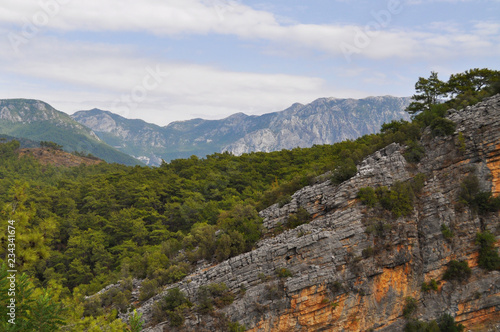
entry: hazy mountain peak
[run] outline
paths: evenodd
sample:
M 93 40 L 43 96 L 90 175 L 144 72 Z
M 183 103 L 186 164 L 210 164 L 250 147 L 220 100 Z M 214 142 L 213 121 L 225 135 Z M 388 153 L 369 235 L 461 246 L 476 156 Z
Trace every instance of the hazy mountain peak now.
M 5 99 L 0 101 L 0 134 L 9 135 L 14 137 L 25 138 L 35 141 L 52 141 L 63 146 L 66 151 L 84 151 L 95 155 L 109 162 L 115 162 L 133 165 L 140 163 L 128 155 L 120 152 L 105 144 L 94 131 L 76 121 L 66 113 L 56 110 L 50 105 L 40 100 L 26 99 Z
M 295 103 L 283 111 L 269 113 L 259 116 L 236 113 L 221 120 L 205 120 L 200 118 L 184 121 L 173 122 L 163 128 L 140 120 L 129 120 L 115 114 L 102 111 L 98 113 L 94 110 L 76 112 L 72 117 L 92 129 L 107 143 L 151 165 L 159 165 L 161 161 L 187 157 L 194 155 L 202 157 L 215 152 L 228 151 L 235 154 L 240 154 L 255 151 L 271 151 L 311 146 L 315 144 L 330 144 L 346 139 L 354 139 L 365 134 L 377 132 L 383 123 L 401 119 L 409 119 L 409 115 L 404 110 L 409 103 L 409 98 L 384 96 L 361 99 L 319 98 L 306 105 Z

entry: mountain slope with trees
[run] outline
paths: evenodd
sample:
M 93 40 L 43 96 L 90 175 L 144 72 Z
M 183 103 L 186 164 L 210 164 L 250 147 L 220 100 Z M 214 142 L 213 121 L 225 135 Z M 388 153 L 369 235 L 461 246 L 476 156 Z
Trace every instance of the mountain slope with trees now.
M 49 105 L 41 101 L 25 99 L 8 99 L 6 100 L 0 100 L 0 133 L 6 135 L 28 139 L 34 141 L 51 141 L 61 145 L 66 151 L 71 152 L 75 151 L 80 152 L 90 153 L 108 162 L 114 162 L 129 165 L 137 165 L 142 163 L 102 142 L 93 131 L 75 121 L 68 115 L 55 109 Z
M 345 217 L 352 211 L 361 213 L 355 221 L 343 224 L 347 229 L 345 242 L 369 236 L 373 241 L 343 255 L 321 252 L 322 259 L 335 255 L 336 273 L 362 271 L 373 266 L 374 274 L 400 285 L 400 274 L 389 272 L 409 257 L 411 245 L 403 243 L 408 233 L 420 241 L 417 247 L 429 254 L 430 262 L 436 262 L 430 243 L 438 238 L 441 249 L 450 241 L 456 253 L 470 253 L 471 274 L 464 268 L 463 257 L 455 257 L 456 263 L 450 263 L 450 273 L 442 280 L 445 270 L 426 275 L 425 283 L 430 292 L 418 296 L 435 299 L 437 304 L 425 308 L 425 322 L 416 320 L 419 301 L 404 299 L 398 296 L 389 298 L 392 310 L 383 311 L 387 321 L 408 324 L 409 332 L 415 326 L 452 324 L 448 316 L 441 316 L 440 293 L 434 293 L 434 279 L 449 292 L 452 286 L 478 276 L 495 277 L 499 260 L 496 245 L 499 230 L 489 226 L 498 221 L 498 180 L 483 167 L 471 177 L 442 172 L 437 178 L 443 186 L 453 186 L 457 210 L 436 223 L 422 225 L 418 231 L 406 230 L 417 219 L 409 217 L 417 204 L 440 209 L 439 196 L 429 196 L 432 172 L 455 165 L 444 157 L 452 156 L 466 160 L 496 160 L 495 145 L 484 145 L 488 151 L 480 151 L 468 133 L 499 133 L 491 125 L 499 120 L 485 105 L 479 113 L 472 108 L 446 116 L 451 104 L 460 99 L 460 94 L 448 104 L 437 104 L 414 114 L 412 121 L 393 121 L 382 125 L 381 132 L 333 144 L 266 153 L 254 152 L 235 156 L 228 153 L 216 153 L 203 158 L 178 159 L 154 168 L 102 163 L 90 166 L 66 167 L 43 165 L 30 156 L 19 157 L 19 143 L 15 141 L 0 143 L 0 210 L 2 227 L 6 230 L 10 219 L 16 228 L 16 267 L 18 271 L 17 301 L 20 305 L 17 327 L 0 320 L 2 330 L 25 331 L 36 325 L 42 332 L 57 329 L 64 331 L 140 331 L 140 316 L 146 325 L 201 330 L 189 317 L 199 317 L 209 331 L 242 331 L 267 322 L 264 316 L 281 317 L 283 308 L 298 308 L 291 316 L 310 321 L 306 313 L 329 307 L 332 312 L 343 306 L 361 308 L 357 303 L 370 303 L 371 290 L 362 284 L 341 279 L 323 285 L 310 285 L 323 269 L 319 259 L 311 262 L 306 254 L 300 257 L 288 252 L 312 245 L 321 239 L 336 239 L 336 232 L 325 230 L 331 224 L 312 221 L 326 214 L 339 213 Z M 7 266 L 0 269 L 0 314 L 5 317 L 7 308 Z M 10 241 L 5 231 L 0 233 L 1 263 L 8 263 Z M 251 268 L 245 273 L 243 265 L 253 261 L 263 261 L 276 256 L 276 261 L 261 271 Z M 464 234 L 453 220 L 454 213 L 474 222 Z M 291 287 L 297 291 L 308 288 L 300 297 L 308 296 L 315 301 L 291 304 L 285 301 L 297 298 Z M 478 91 L 481 99 L 499 92 L 493 81 Z M 364 190 L 355 190 L 352 180 L 373 173 L 373 183 L 362 182 Z M 490 290 L 478 288 L 479 298 L 467 293 L 471 299 L 484 304 L 490 297 Z M 345 201 L 322 191 L 326 186 L 349 198 Z M 481 127 L 477 114 L 487 114 L 494 120 Z M 254 284 L 235 284 L 243 276 L 255 276 Z M 243 302 L 256 294 L 267 294 L 262 302 Z M 398 252 L 389 251 L 392 241 L 402 241 Z M 294 269 L 297 262 L 304 262 L 310 272 Z M 239 268 L 244 270 L 233 279 L 221 281 Z M 406 176 L 416 170 L 426 174 L 406 180 Z M 375 317 L 372 311 L 360 312 L 355 317 Z M 247 315 L 233 314 L 241 303 Z M 318 298 L 312 290 L 327 286 Z M 301 243 L 293 250 L 287 243 Z M 398 218 L 411 218 L 408 222 L 400 223 Z M 362 324 L 353 318 L 348 324 Z

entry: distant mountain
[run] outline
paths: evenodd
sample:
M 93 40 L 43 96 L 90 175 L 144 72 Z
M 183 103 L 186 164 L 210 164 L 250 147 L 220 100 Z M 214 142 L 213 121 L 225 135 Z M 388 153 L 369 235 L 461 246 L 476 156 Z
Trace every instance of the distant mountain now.
M 26 99 L 9 99 L 5 100 L 0 100 L 0 134 L 22 138 L 34 141 L 52 141 L 63 146 L 66 151 L 74 151 L 90 153 L 108 162 L 114 162 L 129 165 L 136 165 L 142 163 L 128 155 L 111 147 L 103 141 L 90 129 L 73 120 L 70 116 L 62 112 L 58 111 L 48 104 L 42 101 Z
M 409 114 L 403 110 L 409 105 L 410 98 L 400 98 L 388 96 L 382 97 L 370 97 L 358 100 L 354 99 L 320 98 L 307 105 L 295 104 L 291 107 L 281 112 L 266 114 L 260 117 L 260 128 L 247 134 L 238 140 L 224 147 L 222 151 L 228 151 L 238 155 L 254 151 L 262 151 L 267 152 L 298 147 L 309 147 L 316 144 L 331 144 L 349 139 L 354 139 L 364 135 L 374 133 L 379 131 L 383 123 L 401 119 L 409 120 Z
M 352 99 L 321 98 L 307 105 L 295 104 L 283 111 L 256 116 L 249 116 L 242 113 L 238 113 L 221 120 L 210 120 L 196 119 L 172 123 L 164 127 L 159 126 L 140 120 L 130 120 L 113 113 L 97 109 L 77 112 L 71 116 L 80 123 L 90 128 L 106 143 L 150 165 L 159 165 L 162 159 L 166 161 L 178 158 L 186 158 L 192 155 L 203 157 L 210 153 L 227 151 L 237 155 L 254 151 L 273 151 L 298 147 L 307 147 L 317 144 L 330 144 L 347 139 L 354 139 L 363 135 L 377 132 L 383 123 L 401 119 L 409 120 L 409 115 L 404 110 L 410 102 L 410 98 L 384 96 L 382 97 L 370 97 L 358 100 Z

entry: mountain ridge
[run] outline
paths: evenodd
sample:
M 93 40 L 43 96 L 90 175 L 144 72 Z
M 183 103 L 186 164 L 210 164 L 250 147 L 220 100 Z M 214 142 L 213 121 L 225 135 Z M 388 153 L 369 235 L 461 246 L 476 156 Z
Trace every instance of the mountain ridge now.
M 72 116 L 75 120 L 92 129 L 102 140 L 124 152 L 151 165 L 159 165 L 163 160 L 168 161 L 178 158 L 185 158 L 195 155 L 202 157 L 215 152 L 229 152 L 237 155 L 257 151 L 267 152 L 298 147 L 307 147 L 316 144 L 330 144 L 346 139 L 354 139 L 363 135 L 377 132 L 383 123 L 401 119 L 409 120 L 409 115 L 404 111 L 411 98 L 402 97 L 380 96 L 361 99 L 329 98 L 320 98 L 307 105 L 295 103 L 284 110 L 260 115 L 247 115 L 240 112 L 219 120 L 206 120 L 198 118 L 184 121 L 173 122 L 163 127 L 140 120 L 130 120 L 112 112 L 95 109 L 75 112 Z
M 24 138 L 34 141 L 52 141 L 63 146 L 66 151 L 70 152 L 74 151 L 90 153 L 108 162 L 113 162 L 122 163 L 128 165 L 137 165 L 141 163 L 128 155 L 117 150 L 108 145 L 103 141 L 89 128 L 72 119 L 68 114 L 57 110 L 47 103 L 39 100 L 27 99 L 4 99 L 0 101 L 0 133 L 6 135 L 15 137 Z

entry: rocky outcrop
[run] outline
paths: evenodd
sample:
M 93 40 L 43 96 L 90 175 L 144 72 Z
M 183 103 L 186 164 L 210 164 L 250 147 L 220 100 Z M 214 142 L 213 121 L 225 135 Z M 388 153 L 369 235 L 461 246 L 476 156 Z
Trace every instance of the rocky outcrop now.
M 193 310 L 181 328 L 170 328 L 167 321 L 144 331 L 217 331 L 217 320 L 224 314 L 225 319 L 238 322 L 250 331 L 402 331 L 406 321 L 402 314 L 406 297 L 417 299 L 416 318 L 429 321 L 447 312 L 469 329 L 494 331 L 500 325 L 500 271 L 485 271 L 477 265 L 478 248 L 474 241 L 477 232 L 488 230 L 500 238 L 500 217 L 497 212 L 480 215 L 458 202 L 461 181 L 471 174 L 477 175 L 481 189 L 499 195 L 500 113 L 500 94 L 479 104 L 460 111 L 450 111 L 449 118 L 457 124 L 457 131 L 451 136 L 434 138 L 425 134 L 422 142 L 427 153 L 418 165 L 408 164 L 403 155 L 405 147 L 393 144 L 365 159 L 358 168 L 356 176 L 338 186 L 332 185 L 329 180 L 303 189 L 295 193 L 289 203 L 281 207 L 276 204 L 261 212 L 265 227 L 271 231 L 301 207 L 308 211 L 312 220 L 308 223 L 260 241 L 254 250 L 216 265 L 201 268 L 181 282 L 168 287 L 178 287 L 194 301 L 199 287 L 213 283 L 225 283 L 237 297 L 233 303 L 217 311 L 218 315 L 201 315 Z M 358 189 L 365 187 L 391 186 L 397 181 L 408 181 L 421 173 L 425 174 L 426 180 L 423 189 L 416 199 L 413 210 L 409 215 L 397 218 L 387 212 L 366 207 L 357 198 Z M 472 269 L 472 275 L 466 282 L 444 281 L 442 277 L 450 260 L 466 260 Z M 164 296 L 165 292 L 144 303 L 138 310 L 146 321 L 150 323 L 152 305 Z M 433 279 L 438 281 L 438 291 L 423 292 L 420 285 Z M 455 235 L 447 240 L 440 229 L 445 224 Z

